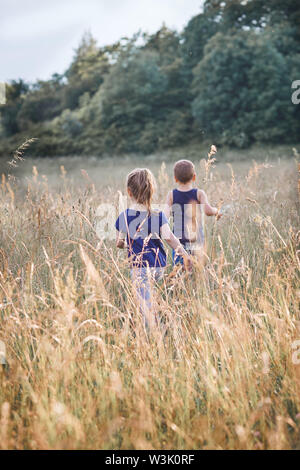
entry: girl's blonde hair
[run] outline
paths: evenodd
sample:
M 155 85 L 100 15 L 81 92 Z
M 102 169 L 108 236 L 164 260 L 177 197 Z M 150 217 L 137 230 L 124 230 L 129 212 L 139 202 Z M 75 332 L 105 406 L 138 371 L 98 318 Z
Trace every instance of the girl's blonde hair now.
M 144 168 L 144 169 L 138 168 L 129 173 L 127 177 L 127 189 L 129 189 L 133 197 L 137 203 L 141 204 L 146 205 L 149 215 L 151 211 L 151 204 L 153 196 L 155 189 L 155 179 L 152 173 L 149 169 Z

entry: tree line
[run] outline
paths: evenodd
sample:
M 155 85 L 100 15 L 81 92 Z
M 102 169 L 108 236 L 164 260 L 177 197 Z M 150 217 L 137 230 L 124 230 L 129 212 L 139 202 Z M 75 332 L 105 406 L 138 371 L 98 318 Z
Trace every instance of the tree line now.
M 27 137 L 37 138 L 30 150 L 32 154 L 43 156 L 78 154 L 102 155 L 106 153 L 122 154 L 130 152 L 147 153 L 209 139 L 216 144 L 244 148 L 257 142 L 274 143 L 298 142 L 300 134 L 300 107 L 292 103 L 292 83 L 300 78 L 300 4 L 294 0 L 205 0 L 202 13 L 193 17 L 182 32 L 173 31 L 164 26 L 154 35 L 138 33 L 131 38 L 124 38 L 112 45 L 100 48 L 90 33 L 84 36 L 69 67 L 64 74 L 54 74 L 50 80 L 27 83 L 20 79 L 11 81 L 6 88 L 7 103 L 0 107 L 0 132 L 1 142 L 0 155 L 7 155 Z

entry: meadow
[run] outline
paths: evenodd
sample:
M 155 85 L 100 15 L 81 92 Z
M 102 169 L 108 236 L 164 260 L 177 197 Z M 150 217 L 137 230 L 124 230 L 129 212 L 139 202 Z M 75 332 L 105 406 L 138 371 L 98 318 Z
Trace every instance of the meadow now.
M 136 166 L 148 166 L 157 178 L 156 202 L 162 201 L 173 184 L 172 163 L 179 155 L 168 153 L 141 158 L 133 157 L 99 159 L 74 157 L 17 161 L 16 166 L 3 173 L 0 189 L 0 340 L 5 343 L 8 366 L 0 369 L 0 449 L 300 449 L 299 197 L 298 190 L 299 153 L 288 146 L 279 149 L 218 152 L 216 164 L 204 158 L 206 153 L 193 150 L 188 154 L 196 164 L 198 186 L 205 189 L 211 202 L 225 209 L 221 221 L 206 220 L 207 260 L 205 267 L 195 264 L 192 274 L 173 272 L 170 253 L 166 277 L 156 288 L 156 307 L 166 328 L 164 337 L 158 331 L 146 339 L 133 293 L 124 251 L 117 251 L 113 241 L 99 241 L 95 230 L 96 210 L 100 203 L 118 203 L 118 190 L 124 191 L 126 174 Z

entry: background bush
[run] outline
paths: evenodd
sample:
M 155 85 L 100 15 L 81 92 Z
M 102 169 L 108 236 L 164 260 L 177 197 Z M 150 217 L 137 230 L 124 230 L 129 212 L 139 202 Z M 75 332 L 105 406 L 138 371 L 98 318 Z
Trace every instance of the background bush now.
M 246 2 L 207 0 L 204 4 L 203 12 L 192 18 L 181 34 L 163 26 L 156 34 L 150 35 L 140 33 L 131 38 L 123 39 L 115 44 L 100 48 L 90 33 L 84 36 L 67 71 L 63 75 L 55 74 L 48 80 L 29 84 L 21 80 L 9 83 L 7 87 L 7 105 L 0 107 L 1 156 L 13 150 L 29 136 L 40 139 L 30 150 L 33 155 L 92 154 L 139 152 L 147 154 L 162 149 L 185 145 L 191 141 L 212 140 L 217 143 L 242 148 L 257 142 L 271 143 L 298 142 L 300 133 L 300 107 L 292 104 L 292 82 L 300 78 L 300 38 L 298 25 L 300 21 L 300 6 L 294 0 L 265 2 L 254 0 Z

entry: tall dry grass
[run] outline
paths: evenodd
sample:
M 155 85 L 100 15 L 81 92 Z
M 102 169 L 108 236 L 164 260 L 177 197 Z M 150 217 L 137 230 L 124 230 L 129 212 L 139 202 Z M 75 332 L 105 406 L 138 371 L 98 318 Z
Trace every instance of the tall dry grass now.
M 71 181 L 62 166 L 59 186 L 53 188 L 34 166 L 31 177 L 24 181 L 2 175 L 0 211 L 0 339 L 5 343 L 9 369 L 0 369 L 0 447 L 14 449 L 267 449 L 299 448 L 300 412 L 300 365 L 295 364 L 293 342 L 300 338 L 298 258 L 299 240 L 299 201 L 297 195 L 297 157 L 293 160 L 266 164 L 250 163 L 212 166 L 203 161 L 198 164 L 199 180 L 213 202 L 223 204 L 225 215 L 219 222 L 209 220 L 206 227 L 208 261 L 205 270 L 195 266 L 193 274 L 172 276 L 170 266 L 165 280 L 157 286 L 157 308 L 166 327 L 164 339 L 158 332 L 146 339 L 129 278 L 125 253 L 117 252 L 112 242 L 99 243 L 94 228 L 96 207 L 102 202 L 117 201 L 117 191 L 120 187 L 120 175 L 112 169 L 109 184 L 103 175 L 101 188 L 86 171 L 81 180 Z M 167 163 L 160 168 L 154 162 L 152 168 L 158 178 L 157 200 L 161 200 L 172 186 L 171 165 Z

